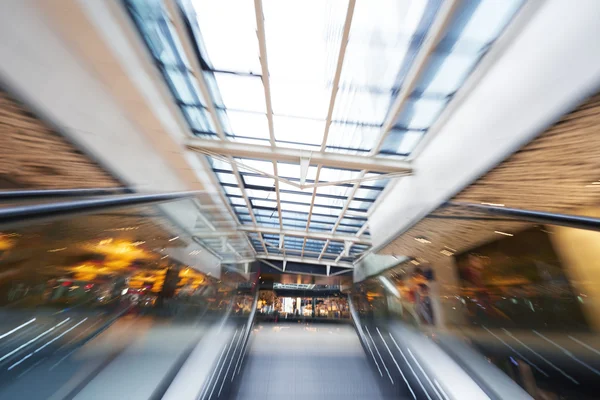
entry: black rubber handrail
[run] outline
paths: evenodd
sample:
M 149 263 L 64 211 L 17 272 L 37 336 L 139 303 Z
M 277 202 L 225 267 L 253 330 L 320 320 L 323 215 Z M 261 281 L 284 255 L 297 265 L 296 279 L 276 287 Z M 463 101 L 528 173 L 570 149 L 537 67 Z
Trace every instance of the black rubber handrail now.
M 109 196 L 99 198 L 31 205 L 0 208 L 0 225 L 29 222 L 41 219 L 50 219 L 90 213 L 111 209 L 124 207 L 144 205 L 172 201 L 197 196 L 204 193 L 203 191 L 188 191 L 184 192 L 161 193 L 155 194 L 133 194 Z
M 97 196 L 114 195 L 122 193 L 131 193 L 132 191 L 127 188 L 119 187 L 117 188 L 95 188 L 73 189 L 65 189 L 21 190 L 0 191 L 0 200 L 23 200 L 28 199 L 51 198 L 76 197 Z
M 443 206 L 463 209 L 472 211 L 476 211 L 509 217 L 516 218 L 515 221 L 523 221 L 569 227 L 587 230 L 600 231 L 600 218 L 589 217 L 585 216 L 564 214 L 530 210 L 511 208 L 507 207 L 482 204 L 477 204 L 457 202 L 448 202 Z

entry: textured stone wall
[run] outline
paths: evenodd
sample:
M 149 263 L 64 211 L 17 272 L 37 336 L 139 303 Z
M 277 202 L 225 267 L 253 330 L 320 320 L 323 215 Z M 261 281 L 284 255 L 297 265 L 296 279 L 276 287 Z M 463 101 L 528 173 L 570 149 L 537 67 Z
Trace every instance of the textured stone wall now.
M 24 188 L 38 189 L 122 187 L 120 182 L 43 121 L 37 117 L 25 106 L 0 89 L 0 190 Z M 26 235 L 39 230 L 46 241 L 44 245 L 60 247 L 57 243 L 67 246 L 67 243 L 113 237 L 131 241 L 142 240 L 150 242 L 156 247 L 180 244 L 167 241 L 177 229 L 154 207 L 139 207 L 134 209 L 117 210 L 106 213 L 69 218 L 64 220 L 24 226 L 19 232 Z M 126 226 L 133 230 L 121 230 Z
M 600 179 L 600 93 L 589 99 L 575 110 L 568 114 L 533 141 L 457 195 L 452 201 L 479 203 L 483 202 L 503 204 L 508 207 L 575 214 L 585 207 L 593 207 L 600 204 L 600 185 L 591 185 Z M 429 261 L 442 263 L 447 256 L 440 253 L 445 246 L 460 252 L 500 236 L 494 231 L 511 232 L 526 228 L 530 224 L 484 219 L 490 216 L 469 214 L 481 218 L 476 220 L 448 218 L 449 210 L 438 209 L 387 246 L 381 253 L 419 257 Z M 422 244 L 414 239 L 419 236 L 425 236 L 432 244 Z
M 66 139 L 37 117 L 28 109 L 5 92 L 0 90 L 0 189 L 19 188 L 45 189 L 58 188 L 90 188 L 113 187 L 122 186 L 117 180 L 70 143 Z

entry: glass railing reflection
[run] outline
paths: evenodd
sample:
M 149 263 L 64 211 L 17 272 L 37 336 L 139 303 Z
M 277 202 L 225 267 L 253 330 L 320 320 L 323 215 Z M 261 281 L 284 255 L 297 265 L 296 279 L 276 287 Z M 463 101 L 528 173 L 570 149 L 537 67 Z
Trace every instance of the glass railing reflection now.
M 238 291 L 238 285 L 247 279 L 233 270 L 220 271 L 206 254 L 206 250 L 176 228 L 158 206 L 145 206 L 109 211 L 3 229 L 0 237 L 0 398 L 48 398 L 58 394 L 73 398 L 82 387 L 71 384 L 74 380 L 82 384 L 124 358 L 133 357 L 130 362 L 146 357 L 149 362 L 168 370 L 201 336 L 203 331 L 223 320 L 225 314 L 247 316 L 252 303 L 252 295 Z M 153 387 L 132 369 L 123 378 Z M 161 342 L 168 344 L 163 350 L 155 344 Z M 169 204 L 170 209 L 177 209 L 177 201 Z
M 377 277 L 370 278 L 355 288 L 352 299 L 362 318 L 384 321 L 396 320 L 412 326 L 438 341 L 449 353 L 460 358 L 461 354 L 445 338 L 461 340 L 503 371 L 536 399 L 595 399 L 599 391 L 600 355 L 599 316 L 597 302 L 600 297 L 598 275 L 598 253 L 600 233 L 594 231 L 548 225 L 523 224 L 521 229 L 503 233 L 476 245 L 470 244 L 458 249 L 447 249 L 439 257 L 411 259 Z

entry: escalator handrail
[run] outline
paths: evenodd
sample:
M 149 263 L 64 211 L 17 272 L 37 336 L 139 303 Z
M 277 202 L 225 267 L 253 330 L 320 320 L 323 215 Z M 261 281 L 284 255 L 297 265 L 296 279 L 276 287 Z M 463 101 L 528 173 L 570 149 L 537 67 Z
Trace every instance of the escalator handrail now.
M 478 204 L 458 202 L 446 202 L 443 207 L 461 209 L 515 218 L 526 221 L 536 223 L 555 225 L 594 231 L 600 231 L 600 218 L 595 218 L 586 216 L 565 214 L 505 207 L 501 205 L 496 205 Z
M 121 194 L 128 193 L 132 193 L 132 190 L 124 187 L 116 187 L 114 188 L 98 188 L 66 189 L 16 190 L 0 191 L 0 200 L 15 200 L 38 199 L 73 197 L 100 196 Z
M 350 295 L 348 295 L 348 303 L 351 317 L 353 322 L 362 342 L 365 343 L 366 339 L 360 322 L 360 319 L 356 310 L 353 303 L 352 299 Z
M 71 201 L 58 202 L 46 204 L 40 204 L 0 208 L 0 225 L 35 221 L 39 219 L 53 218 L 57 218 L 90 213 L 115 208 L 144 205 L 172 201 L 197 196 L 207 192 L 201 191 L 185 191 L 183 192 L 160 193 L 148 194 L 132 194 L 108 196 L 99 198 Z

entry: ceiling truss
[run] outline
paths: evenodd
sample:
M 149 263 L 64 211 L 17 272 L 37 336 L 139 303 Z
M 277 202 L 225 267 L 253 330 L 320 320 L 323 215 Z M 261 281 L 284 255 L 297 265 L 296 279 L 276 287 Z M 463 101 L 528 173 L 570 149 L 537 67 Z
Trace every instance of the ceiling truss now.
M 205 75 L 206 67 L 198 58 L 198 51 L 176 0 L 165 0 L 170 19 L 181 41 L 183 50 L 206 104 L 205 111 L 214 126 L 211 139 L 204 139 L 205 135 L 196 136 L 197 130 L 190 129 L 190 136 L 182 144 L 189 150 L 221 162 L 220 167 L 214 167 L 213 180 L 221 184 L 223 190 L 219 194 L 231 218 L 238 222 L 237 227 L 221 230 L 206 220 L 205 224 L 209 229 L 195 232 L 198 239 L 222 239 L 224 248 L 229 248 L 237 263 L 249 261 L 227 241 L 244 239 L 251 248 L 257 259 L 285 261 L 296 262 L 326 265 L 328 276 L 330 267 L 352 267 L 352 260 L 369 252 L 371 244 L 368 228 L 368 217 L 377 202 L 378 187 L 364 183 L 409 175 L 413 173 L 410 161 L 397 157 L 401 151 L 389 151 L 384 145 L 397 124 L 408 103 L 420 99 L 415 94 L 431 60 L 461 4 L 460 0 L 443 1 L 431 18 L 423 40 L 417 49 L 385 118 L 380 118 L 375 126 L 380 127 L 373 145 L 356 153 L 337 152 L 347 147 L 327 147 L 332 125 L 339 122 L 335 114 L 336 100 L 347 82 L 341 79 L 353 21 L 360 27 L 361 11 L 355 15 L 356 0 L 348 0 L 335 65 L 326 117 L 323 106 L 324 128 L 321 146 L 315 145 L 314 150 L 304 150 L 310 146 L 279 146 L 275 136 L 274 119 L 282 116 L 273 112 L 272 88 L 276 88 L 276 80 L 272 81 L 267 50 L 267 39 L 262 0 L 253 0 L 260 65 L 260 71 L 249 73 L 255 77 L 260 73 L 264 95 L 268 133 L 268 145 L 258 145 L 230 139 L 227 118 L 222 122 L 220 114 L 231 109 L 215 103 L 208 80 Z M 288 169 L 285 164 L 298 166 L 297 176 L 279 173 Z M 272 174 L 270 168 L 262 169 L 248 164 L 254 161 L 272 166 Z M 326 177 L 332 169 L 341 171 L 336 180 Z M 273 184 L 248 184 L 252 179 L 256 181 L 272 179 Z M 310 202 L 296 198 L 310 195 Z M 237 72 L 208 70 L 212 73 Z M 339 11 L 340 28 L 343 9 Z M 370 190 L 377 193 L 364 195 Z M 276 206 L 269 205 L 276 199 Z

